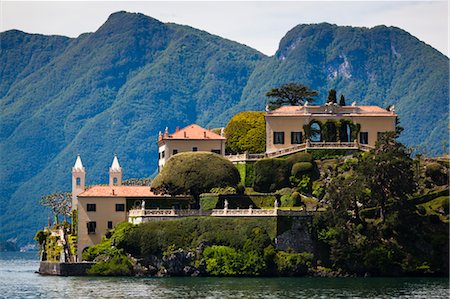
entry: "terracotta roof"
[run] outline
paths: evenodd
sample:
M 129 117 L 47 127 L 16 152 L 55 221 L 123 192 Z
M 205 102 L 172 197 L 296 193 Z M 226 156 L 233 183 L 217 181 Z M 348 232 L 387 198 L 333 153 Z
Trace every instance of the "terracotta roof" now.
M 266 113 L 266 116 L 284 116 L 291 115 L 289 116 L 300 115 L 306 115 L 323 114 L 327 115 L 340 114 L 352 116 L 396 116 L 395 112 L 392 112 L 378 106 L 335 106 L 331 107 L 323 106 L 283 106 L 275 110 Z M 327 111 L 327 109 L 334 111 L 334 113 Z
M 198 125 L 194 124 L 192 124 L 180 130 L 179 130 L 172 134 L 166 134 L 162 136 L 162 139 L 185 139 L 206 140 L 226 140 L 226 138 L 215 133 Z
M 105 186 L 95 185 L 86 190 L 77 196 L 80 197 L 110 197 L 114 196 L 121 197 L 153 197 L 157 196 L 166 197 L 162 195 L 156 195 L 150 191 L 150 186 Z

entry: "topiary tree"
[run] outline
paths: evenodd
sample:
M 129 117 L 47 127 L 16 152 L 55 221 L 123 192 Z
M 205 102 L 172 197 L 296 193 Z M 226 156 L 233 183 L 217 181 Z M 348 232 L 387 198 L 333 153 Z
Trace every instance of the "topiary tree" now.
M 331 103 L 335 104 L 337 103 L 337 99 L 336 90 L 332 89 L 330 89 L 329 92 L 327 100 L 327 103 Z
M 215 187 L 236 187 L 240 181 L 240 176 L 238 171 L 230 161 L 217 154 L 206 152 L 187 152 L 185 153 L 180 153 L 170 158 L 156 178 L 152 181 L 151 190 L 156 194 L 168 194 L 172 195 L 189 194 L 194 197 L 198 204 L 200 194 L 208 191 Z
M 289 180 L 291 168 L 291 163 L 285 159 L 276 158 L 272 159 L 261 159 L 255 163 L 255 175 L 254 180 L 253 189 L 258 192 L 272 192 L 280 189 L 284 187 L 288 187 L 290 184 Z
M 265 125 L 264 112 L 259 112 L 245 111 L 237 114 L 231 118 L 224 131 L 227 139 L 226 146 L 226 152 L 235 154 L 244 152 L 255 153 L 265 153 L 266 133 L 266 129 Z
M 306 101 L 313 102 L 315 97 L 318 95 L 318 91 L 311 90 L 306 86 L 302 84 L 294 83 L 288 83 L 280 87 L 271 89 L 270 91 L 266 93 L 266 97 L 274 98 L 275 100 L 269 102 L 271 109 L 275 109 L 283 105 L 287 104 L 293 106 L 299 105 L 303 105 Z
M 346 106 L 345 99 L 344 95 L 342 93 L 340 96 L 339 106 Z

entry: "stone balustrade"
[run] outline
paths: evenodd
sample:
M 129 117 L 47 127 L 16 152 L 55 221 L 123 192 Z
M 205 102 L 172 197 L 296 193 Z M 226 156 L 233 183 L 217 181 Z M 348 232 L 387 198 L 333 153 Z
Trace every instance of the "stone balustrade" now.
M 253 216 L 265 216 L 269 217 L 278 216 L 302 216 L 309 215 L 313 212 L 302 210 L 288 210 L 275 208 L 273 209 L 256 209 L 250 208 L 248 209 L 215 209 L 207 211 L 197 210 L 166 209 L 133 209 L 129 211 L 129 217 L 189 217 L 202 216 L 225 217 L 237 217 L 242 216 L 246 217 Z
M 224 156 L 232 162 L 256 161 L 263 158 L 272 158 L 279 157 L 291 154 L 309 149 L 350 149 L 366 151 L 367 152 L 375 147 L 365 144 L 361 144 L 356 141 L 352 142 L 313 142 L 307 141 L 307 142 L 272 152 L 268 152 L 264 154 L 248 154 L 248 153 L 232 155 L 228 155 Z

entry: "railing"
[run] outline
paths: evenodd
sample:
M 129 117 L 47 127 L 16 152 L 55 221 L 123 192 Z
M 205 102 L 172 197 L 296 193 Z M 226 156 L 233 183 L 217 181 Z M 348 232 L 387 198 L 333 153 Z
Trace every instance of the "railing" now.
M 305 150 L 310 149 L 352 149 L 365 151 L 368 152 L 375 147 L 365 144 L 361 144 L 355 141 L 356 142 L 312 142 L 308 141 L 305 143 L 299 144 L 294 146 L 263 154 L 248 154 L 248 153 L 224 156 L 232 162 L 247 161 L 255 161 L 264 158 L 273 158 L 283 156 Z
M 144 218 L 151 217 L 179 217 L 208 216 L 219 217 L 260 216 L 270 217 L 277 216 L 303 216 L 310 215 L 312 212 L 304 210 L 282 210 L 277 208 L 269 209 L 257 209 L 250 208 L 246 209 L 215 209 L 207 211 L 197 210 L 189 210 L 167 209 L 159 209 L 149 210 L 135 209 L 129 211 L 129 217 L 140 217 Z

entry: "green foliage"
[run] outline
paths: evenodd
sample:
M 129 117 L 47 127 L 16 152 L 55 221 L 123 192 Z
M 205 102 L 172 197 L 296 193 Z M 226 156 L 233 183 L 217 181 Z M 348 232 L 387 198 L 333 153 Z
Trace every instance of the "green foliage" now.
M 202 194 L 200 197 L 200 209 L 205 211 L 215 209 L 219 200 L 219 195 L 217 194 Z
M 332 89 L 330 89 L 328 93 L 327 102 L 327 103 L 331 103 L 333 104 L 337 103 L 337 99 L 336 90 Z
M 87 272 L 90 275 L 113 276 L 127 276 L 132 275 L 132 271 L 133 269 L 131 261 L 124 253 L 123 250 L 112 248 L 114 249 L 109 250 L 107 254 L 103 255 L 101 260 L 94 264 Z
M 446 168 L 440 164 L 435 162 L 429 164 L 427 164 L 425 168 L 425 172 L 426 176 L 430 177 L 433 182 L 437 185 L 444 185 L 448 183 L 448 172 Z
M 254 176 L 254 162 L 244 162 L 246 163 L 241 163 L 235 164 L 235 166 L 238 170 L 240 174 L 241 179 L 241 183 L 246 187 L 251 187 L 253 186 Z
M 287 156 L 287 158 L 286 158 L 289 163 L 293 165 L 294 164 L 300 162 L 313 162 L 313 156 L 309 153 L 304 152 L 300 152 L 298 153 L 297 153 Z
M 40 246 L 42 246 L 47 239 L 50 235 L 50 233 L 43 230 L 39 230 L 36 234 L 34 238 L 35 242 L 36 240 L 38 244 Z
M 206 192 L 215 187 L 236 187 L 240 180 L 239 172 L 230 161 L 216 154 L 204 152 L 187 152 L 177 154 L 169 159 L 160 173 L 153 181 L 151 185 L 151 190 L 156 193 L 167 193 L 173 195 L 184 194 L 188 193 L 198 200 L 201 193 Z
M 270 98 L 274 98 L 275 100 L 269 102 L 270 106 L 270 109 L 275 109 L 285 104 L 293 106 L 302 105 L 307 101 L 309 102 L 313 102 L 315 97 L 318 95 L 318 91 L 311 90 L 306 86 L 302 84 L 296 83 L 289 83 L 277 88 L 272 88 L 268 93 L 267 91 L 266 96 Z
M 214 194 L 225 195 L 233 195 L 237 193 L 236 190 L 236 188 L 231 187 L 227 186 L 229 187 L 222 187 L 224 188 L 216 187 L 211 189 L 210 192 L 210 193 Z
M 93 261 L 96 257 L 100 255 L 109 253 L 111 249 L 111 245 L 112 245 L 111 239 L 107 239 L 98 244 L 89 247 L 83 250 L 82 255 L 82 260 L 85 261 Z
M 291 173 L 293 177 L 299 178 L 305 174 L 309 172 L 313 169 L 313 166 L 311 162 L 296 162 L 292 167 Z
M 276 228 L 276 219 L 270 218 L 239 218 L 193 217 L 169 220 L 145 223 L 138 226 L 127 234 L 125 240 L 120 247 L 135 256 L 145 256 L 162 254 L 168 247 L 172 245 L 176 248 L 196 248 L 201 244 L 207 244 L 227 246 L 232 247 L 237 250 L 241 250 L 245 247 L 250 248 L 247 241 L 250 239 L 253 243 L 262 244 L 261 253 L 265 245 L 265 241 L 257 241 L 275 238 Z
M 339 106 L 346 106 L 345 98 L 343 94 L 340 95 Z
M 282 188 L 290 185 L 289 180 L 290 173 L 291 167 L 290 163 L 284 159 L 277 158 L 273 159 L 261 159 L 255 163 L 255 175 L 253 189 L 258 192 L 272 192 Z
M 284 276 L 289 276 L 306 275 L 310 266 L 312 262 L 313 256 L 311 253 L 292 253 L 280 251 L 275 255 L 275 262 L 278 274 Z
M 235 154 L 247 152 L 250 153 L 265 153 L 266 137 L 266 128 L 264 116 L 264 112 L 257 112 L 247 111 L 245 112 L 241 112 L 232 117 L 225 128 L 225 137 L 227 138 L 226 147 L 226 152 Z
M 130 178 L 122 181 L 122 185 L 129 186 L 150 186 L 151 184 L 152 179 L 150 178 Z

